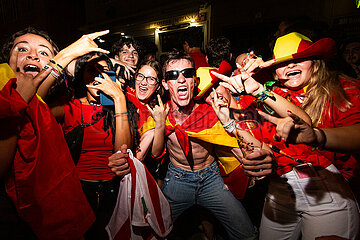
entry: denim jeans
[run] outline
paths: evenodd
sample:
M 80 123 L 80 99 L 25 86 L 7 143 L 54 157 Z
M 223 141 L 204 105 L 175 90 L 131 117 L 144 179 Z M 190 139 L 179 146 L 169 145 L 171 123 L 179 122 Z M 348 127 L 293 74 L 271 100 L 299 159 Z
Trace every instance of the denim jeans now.
M 237 200 L 228 189 L 221 178 L 218 167 L 216 162 L 215 162 L 206 168 L 198 171 L 189 171 L 176 167 L 170 163 L 168 169 L 162 189 L 164 194 L 171 206 L 173 220 L 175 221 L 179 215 L 194 204 L 198 204 L 210 210 L 224 226 L 230 239 L 254 239 L 257 235 L 257 233 L 240 201 Z

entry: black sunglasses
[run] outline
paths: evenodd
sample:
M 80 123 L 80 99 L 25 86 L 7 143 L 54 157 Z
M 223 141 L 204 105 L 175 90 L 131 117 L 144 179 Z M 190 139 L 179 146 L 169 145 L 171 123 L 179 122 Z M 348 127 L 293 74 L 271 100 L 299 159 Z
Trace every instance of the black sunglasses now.
M 187 69 L 179 70 L 172 70 L 165 72 L 165 80 L 177 80 L 180 75 L 180 73 L 186 78 L 191 78 L 196 75 L 196 71 L 195 68 L 185 68 Z

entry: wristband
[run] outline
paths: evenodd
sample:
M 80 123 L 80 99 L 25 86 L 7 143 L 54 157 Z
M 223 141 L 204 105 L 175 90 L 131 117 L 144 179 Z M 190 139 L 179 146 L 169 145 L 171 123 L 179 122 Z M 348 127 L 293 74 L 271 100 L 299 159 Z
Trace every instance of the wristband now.
M 232 134 L 232 133 L 234 130 L 236 126 L 236 123 L 234 119 L 230 119 L 232 120 L 228 123 L 224 125 L 223 126 L 223 127 L 226 131 L 227 132 L 230 134 Z

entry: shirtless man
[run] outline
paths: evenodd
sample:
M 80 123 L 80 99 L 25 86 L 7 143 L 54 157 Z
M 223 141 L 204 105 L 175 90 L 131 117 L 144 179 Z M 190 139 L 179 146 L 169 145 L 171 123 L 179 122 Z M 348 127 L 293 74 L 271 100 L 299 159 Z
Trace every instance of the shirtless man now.
M 191 57 L 185 53 L 173 52 L 168 55 L 163 68 L 165 78 L 163 82 L 164 87 L 170 91 L 170 112 L 167 120 L 173 123 L 174 130 L 170 131 L 167 125 L 168 135 L 166 142 L 170 158 L 170 162 L 165 180 L 161 189 L 171 205 L 173 221 L 183 212 L 194 204 L 198 204 L 209 209 L 223 224 L 227 232 L 229 239 L 254 239 L 257 235 L 255 230 L 246 212 L 239 201 L 234 197 L 224 184 L 219 172 L 214 153 L 215 148 L 220 148 L 220 146 L 200 140 L 195 137 L 188 137 L 185 133 L 185 138 L 181 139 L 185 132 L 184 129 L 186 125 L 191 126 L 197 124 L 197 119 L 201 116 L 212 116 L 213 112 L 212 108 L 208 104 L 195 102 L 193 98 L 193 91 L 195 87 L 195 74 L 194 63 Z M 243 159 L 239 148 L 228 149 L 244 164 L 248 166 L 248 170 L 261 170 L 257 172 L 248 171 L 248 174 L 255 176 L 266 175 L 272 173 L 272 161 L 271 152 L 264 150 L 260 150 L 248 155 L 247 159 Z M 126 169 L 127 165 L 123 157 L 127 156 L 123 153 L 118 153 L 109 159 L 109 166 L 116 172 L 122 173 Z M 188 147 L 184 149 L 184 139 L 188 141 Z M 188 134 L 189 127 L 186 128 Z

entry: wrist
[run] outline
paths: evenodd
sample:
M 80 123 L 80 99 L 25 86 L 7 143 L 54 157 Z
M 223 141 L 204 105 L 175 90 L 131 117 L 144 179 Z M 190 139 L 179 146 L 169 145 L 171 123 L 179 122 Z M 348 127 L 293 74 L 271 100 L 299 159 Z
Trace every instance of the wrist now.
M 259 84 L 257 89 L 252 92 L 251 95 L 254 96 L 258 95 L 259 93 L 263 92 L 264 88 L 263 85 Z
M 326 143 L 326 136 L 325 131 L 319 128 L 315 127 L 313 128 L 315 135 L 315 142 L 311 145 L 316 149 L 314 150 L 320 149 L 320 150 L 324 148 Z

